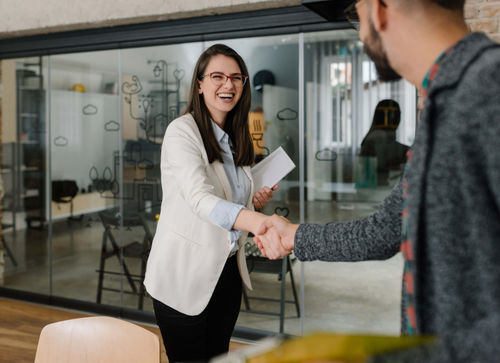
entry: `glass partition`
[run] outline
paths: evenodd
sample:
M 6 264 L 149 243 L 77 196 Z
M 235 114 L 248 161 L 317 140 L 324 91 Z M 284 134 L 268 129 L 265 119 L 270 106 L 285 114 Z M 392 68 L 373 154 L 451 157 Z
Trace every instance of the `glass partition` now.
M 415 128 L 416 93 L 414 87 L 403 81 L 380 84 L 372 63 L 364 52 L 357 33 L 353 31 L 330 31 L 305 34 L 304 48 L 305 96 L 305 196 L 305 221 L 311 223 L 339 222 L 363 218 L 373 213 L 379 204 L 399 180 L 406 160 L 406 152 L 413 139 Z M 399 329 L 401 274 L 401 259 L 399 255 L 387 261 L 376 261 L 353 263 L 311 262 L 305 263 L 305 331 L 325 329 L 334 331 L 397 334 Z
M 162 196 L 160 180 L 160 152 L 164 132 L 169 123 L 185 110 L 192 73 L 197 57 L 215 41 L 61 55 L 2 61 L 3 99 L 11 97 L 16 107 L 3 110 L 2 173 L 5 192 L 3 200 L 3 237 L 11 252 L 5 256 L 5 287 L 150 312 L 153 304 L 141 285 L 149 244 L 154 234 Z M 400 178 L 407 148 L 413 141 L 416 114 L 415 89 L 406 82 L 380 83 L 356 33 L 348 30 L 221 40 L 241 54 L 249 69 L 252 94 L 249 126 L 258 162 L 281 145 L 297 166 L 282 182 L 273 200 L 262 211 L 267 214 L 280 214 L 295 222 L 325 223 L 358 219 L 371 214 Z M 397 333 L 399 326 L 399 305 L 402 268 L 400 255 L 387 261 L 354 263 L 300 262 L 293 256 L 277 261 L 269 261 L 261 257 L 250 236 L 244 249 L 254 289 L 243 294 L 238 326 L 273 333 L 301 334 L 305 331 L 323 329 L 352 332 Z
M 121 90 L 123 132 L 122 136 L 123 154 L 123 214 L 132 218 L 140 216 L 149 230 L 154 234 L 156 223 L 155 218 L 160 212 L 162 196 L 160 169 L 161 144 L 167 125 L 185 110 L 193 70 L 197 59 L 203 50 L 202 43 L 183 44 L 123 50 L 121 54 L 122 61 Z M 151 299 L 147 296 L 144 300 L 144 311 L 153 311 Z M 136 307 L 133 302 L 126 307 Z
M 4 286 L 36 293 L 50 294 L 50 264 L 49 253 L 50 249 L 46 227 L 47 217 L 46 211 L 47 191 L 46 187 L 47 155 L 46 99 L 47 95 L 47 57 L 33 57 L 29 58 L 3 60 L 2 65 L 2 155 L 1 174 L 3 183 L 2 216 L 2 242 L 5 255 Z
M 97 301 L 101 251 L 103 239 L 103 225 L 98 214 L 118 206 L 120 195 L 119 157 L 121 124 L 119 114 L 119 100 L 116 86 L 118 82 L 118 51 L 113 51 L 95 52 L 50 56 L 49 106 L 50 132 L 50 173 L 51 201 L 50 205 L 52 254 L 52 267 L 53 295 L 93 302 Z M 121 290 L 119 255 L 108 260 L 108 265 L 115 263 L 113 269 L 116 274 L 106 279 L 106 286 Z M 104 302 L 114 305 L 122 305 L 121 294 L 105 294 Z M 106 251 L 114 251 L 109 244 Z M 117 237 L 117 243 L 120 247 L 121 239 Z
M 252 104 L 249 117 L 249 126 L 254 145 L 257 163 L 281 146 L 291 158 L 297 167 L 282 180 L 272 200 L 261 212 L 269 215 L 275 213 L 283 216 L 297 223 L 300 219 L 299 212 L 299 110 L 299 38 L 299 34 L 227 40 L 221 41 L 236 50 L 245 61 L 249 72 L 252 91 Z M 274 261 L 270 261 L 262 257 L 250 237 L 246 246 L 247 263 L 254 291 L 245 291 L 237 326 L 273 332 L 285 332 L 291 334 L 300 334 L 300 270 L 296 259 L 292 257 Z M 206 47 L 216 43 L 207 41 Z

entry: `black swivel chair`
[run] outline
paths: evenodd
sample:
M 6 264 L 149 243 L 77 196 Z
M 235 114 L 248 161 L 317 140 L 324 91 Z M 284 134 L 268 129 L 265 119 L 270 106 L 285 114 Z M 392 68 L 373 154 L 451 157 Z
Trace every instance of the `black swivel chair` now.
M 295 305 L 297 317 L 300 317 L 300 310 L 293 272 L 292 265 L 296 262 L 296 258 L 290 258 L 290 256 L 276 260 L 270 260 L 262 256 L 257 246 L 252 242 L 246 242 L 245 247 L 246 261 L 249 272 L 273 274 L 278 274 L 278 281 L 281 281 L 281 290 L 279 299 L 275 298 L 259 297 L 248 296 L 244 287 L 243 292 L 243 299 L 246 309 L 240 309 L 244 312 L 267 315 L 279 316 L 280 320 L 280 333 L 283 333 L 284 329 L 285 307 L 285 303 L 290 303 Z M 280 312 L 276 313 L 251 309 L 249 299 L 268 301 L 280 303 Z M 294 300 L 285 300 L 285 282 L 287 273 L 289 273 Z
M 134 294 L 138 295 L 138 309 L 143 310 L 143 300 L 145 293 L 143 282 L 146 268 L 146 264 L 153 238 L 148 225 L 143 215 L 137 214 L 123 218 L 123 235 L 126 236 L 127 232 L 137 228 L 144 232 L 142 241 L 136 241 L 124 242 L 121 246 L 116 239 L 113 230 L 118 230 L 121 226 L 121 219 L 119 214 L 114 211 L 105 211 L 97 213 L 104 227 L 99 268 L 97 272 L 99 272 L 96 303 L 101 303 L 102 293 L 105 289 L 107 291 L 122 292 L 118 289 L 104 286 L 104 275 L 111 275 L 119 276 L 124 275 L 131 290 L 124 290 L 124 293 Z M 122 271 L 112 271 L 106 270 L 106 260 L 114 256 L 116 256 L 121 266 Z M 140 259 L 140 272 L 134 275 L 127 264 L 130 258 Z
M 72 180 L 53 180 L 52 183 L 52 201 L 58 203 L 70 203 L 70 217 L 68 217 L 68 220 L 74 220 L 73 213 L 73 200 L 77 194 L 79 189 L 78 188 L 76 181 Z M 81 220 L 83 216 L 81 216 L 76 220 Z

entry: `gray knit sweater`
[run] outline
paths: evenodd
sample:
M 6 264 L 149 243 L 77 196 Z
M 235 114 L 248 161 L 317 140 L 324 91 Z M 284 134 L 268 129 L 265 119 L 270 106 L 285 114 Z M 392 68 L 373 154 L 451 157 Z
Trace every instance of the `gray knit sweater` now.
M 413 243 L 416 266 L 415 285 L 418 329 L 421 333 L 438 336 L 438 343 L 375 357 L 375 362 L 500 362 L 500 45 L 493 43 L 482 33 L 471 33 L 461 40 L 444 60 L 430 86 L 413 148 L 413 155 L 408 172 L 402 177 L 409 185 L 408 198 L 410 233 Z M 401 220 L 401 184 L 394 188 L 374 215 L 358 221 L 322 225 L 304 224 L 298 228 L 295 240 L 295 254 L 300 260 L 353 261 L 389 258 L 399 251 Z

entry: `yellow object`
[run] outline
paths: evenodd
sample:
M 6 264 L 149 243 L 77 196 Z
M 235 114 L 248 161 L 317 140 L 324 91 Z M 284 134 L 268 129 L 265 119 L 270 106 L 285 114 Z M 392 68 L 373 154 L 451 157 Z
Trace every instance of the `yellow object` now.
M 264 117 L 263 112 L 250 112 L 248 118 L 250 135 L 254 146 L 254 151 L 256 155 L 264 155 L 264 132 L 265 130 L 263 118 Z
M 270 351 L 248 358 L 246 363 L 287 363 L 304 362 L 324 360 L 338 360 L 343 362 L 356 363 L 365 362 L 367 358 L 379 354 L 397 350 L 406 349 L 419 345 L 435 341 L 434 337 L 401 337 L 361 335 L 342 335 L 319 332 L 301 337 L 285 341 L 275 348 Z
M 156 222 L 158 222 L 160 217 L 160 214 L 156 214 L 155 216 Z
M 72 91 L 79 92 L 83 92 L 81 93 L 85 92 L 85 88 L 84 85 L 77 83 L 72 86 Z

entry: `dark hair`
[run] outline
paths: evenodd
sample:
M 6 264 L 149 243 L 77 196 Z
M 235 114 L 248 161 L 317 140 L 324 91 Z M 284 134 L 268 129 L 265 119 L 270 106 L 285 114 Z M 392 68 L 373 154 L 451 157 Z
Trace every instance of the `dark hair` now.
M 433 3 L 440 6 L 440 7 L 452 10 L 458 11 L 462 13 L 463 13 L 464 6 L 465 4 L 465 0 L 397 0 L 400 2 L 409 4 L 413 5 L 413 4 L 417 5 L 417 3 Z
M 463 12 L 464 7 L 465 3 L 465 0 L 431 0 L 429 1 L 435 3 L 438 5 L 444 8 L 450 9 L 453 10 L 457 10 L 461 12 Z
M 378 102 L 373 117 L 372 124 L 372 128 L 395 129 L 399 126 L 401 115 L 399 104 L 395 100 L 389 99 L 385 99 Z
M 198 93 L 199 87 L 198 81 L 200 81 L 205 72 L 207 65 L 212 57 L 220 54 L 234 59 L 237 63 L 243 75 L 248 75 L 248 70 L 241 56 L 228 46 L 221 44 L 215 44 L 204 51 L 200 56 L 196 64 L 192 79 L 188 104 L 185 113 L 191 113 L 198 127 L 203 140 L 204 146 L 210 163 L 216 160 L 223 162 L 221 154 L 222 151 L 215 136 L 211 122 L 211 117 L 208 109 L 205 104 L 203 95 Z M 254 152 L 249 130 L 248 119 L 248 115 L 251 103 L 251 99 L 250 82 L 246 82 L 242 91 L 241 97 L 233 109 L 228 113 L 224 127 L 224 131 L 228 134 L 233 144 L 235 165 L 240 166 L 251 165 L 254 160 Z

